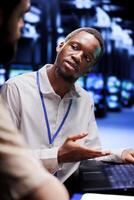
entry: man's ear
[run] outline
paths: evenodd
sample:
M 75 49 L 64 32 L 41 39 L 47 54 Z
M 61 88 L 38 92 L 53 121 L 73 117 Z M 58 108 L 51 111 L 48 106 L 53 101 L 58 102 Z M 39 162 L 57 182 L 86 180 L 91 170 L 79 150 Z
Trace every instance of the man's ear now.
M 56 52 L 59 52 L 65 43 L 63 42 L 61 42 L 56 48 Z

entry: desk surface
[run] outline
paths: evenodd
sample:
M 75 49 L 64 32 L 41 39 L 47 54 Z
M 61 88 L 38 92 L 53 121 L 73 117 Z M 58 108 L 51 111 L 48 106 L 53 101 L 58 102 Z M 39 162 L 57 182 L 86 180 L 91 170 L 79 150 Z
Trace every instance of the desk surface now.
M 74 194 L 71 199 L 72 200 L 116 200 L 114 199 L 123 200 L 134 200 L 134 196 L 117 195 L 100 194 L 88 193 L 84 193 L 86 194 L 81 195 L 83 194 Z

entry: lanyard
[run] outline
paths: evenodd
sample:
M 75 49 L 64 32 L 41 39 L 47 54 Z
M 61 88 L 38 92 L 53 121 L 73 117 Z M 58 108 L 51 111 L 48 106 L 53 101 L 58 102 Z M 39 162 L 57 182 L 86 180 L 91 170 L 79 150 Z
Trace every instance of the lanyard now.
M 44 114 L 44 118 L 47 128 L 48 137 L 50 146 L 52 146 L 53 143 L 55 139 L 59 133 L 62 128 L 69 113 L 72 103 L 72 98 L 69 102 L 69 104 L 66 112 L 58 128 L 54 134 L 53 135 L 52 137 L 51 134 L 52 136 L 51 132 L 48 118 L 47 113 L 46 107 L 45 104 L 43 97 L 43 95 L 40 88 L 39 74 L 38 70 L 36 74 L 36 79 L 39 93 L 41 101 Z

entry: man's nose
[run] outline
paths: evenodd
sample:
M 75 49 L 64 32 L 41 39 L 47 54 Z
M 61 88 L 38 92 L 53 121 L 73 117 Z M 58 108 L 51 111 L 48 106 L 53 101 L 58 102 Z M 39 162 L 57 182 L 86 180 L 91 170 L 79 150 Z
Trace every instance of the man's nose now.
M 75 52 L 77 53 L 73 54 L 73 56 L 72 56 L 75 61 L 79 63 L 82 61 L 82 57 L 83 53 L 82 51 L 78 51 L 80 52 Z

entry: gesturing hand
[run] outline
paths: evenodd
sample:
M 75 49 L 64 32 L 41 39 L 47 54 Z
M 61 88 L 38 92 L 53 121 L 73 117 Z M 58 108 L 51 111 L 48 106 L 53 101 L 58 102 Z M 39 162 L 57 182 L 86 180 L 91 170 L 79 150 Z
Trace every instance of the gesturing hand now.
M 90 149 L 81 145 L 77 144 L 75 141 L 83 138 L 87 136 L 89 134 L 85 133 L 81 133 L 81 134 L 70 136 L 66 139 L 62 146 L 59 148 L 58 155 L 58 161 L 59 163 L 74 162 L 79 161 L 90 158 L 98 157 L 108 155 L 110 155 L 110 152 L 105 152 L 103 151 Z

